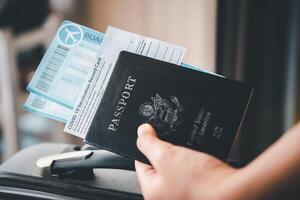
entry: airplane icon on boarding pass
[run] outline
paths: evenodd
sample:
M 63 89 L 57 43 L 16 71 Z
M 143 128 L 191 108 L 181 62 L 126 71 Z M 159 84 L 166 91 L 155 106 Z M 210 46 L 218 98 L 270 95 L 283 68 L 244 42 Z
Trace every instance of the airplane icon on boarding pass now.
M 83 32 L 81 28 L 81 27 L 76 24 L 70 23 L 66 23 L 68 24 L 63 25 L 58 32 L 59 39 L 61 43 L 65 46 L 72 47 L 76 45 L 81 42 L 81 41 L 83 37 Z
M 67 36 L 65 37 L 65 41 L 63 42 L 67 43 L 69 39 L 72 39 L 72 43 L 74 43 L 78 40 L 76 39 L 75 39 L 74 35 L 77 35 L 81 33 L 79 32 L 73 32 L 71 31 L 67 28 L 65 28 L 66 33 L 67 31 Z

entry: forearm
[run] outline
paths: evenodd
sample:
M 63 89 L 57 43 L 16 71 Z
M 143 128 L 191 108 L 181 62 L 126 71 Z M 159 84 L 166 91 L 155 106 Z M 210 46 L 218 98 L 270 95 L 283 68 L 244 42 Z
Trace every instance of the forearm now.
M 264 199 L 273 199 L 279 195 L 286 198 L 292 192 L 294 188 L 300 188 L 300 122 L 291 129 L 281 138 L 251 163 L 247 166 L 239 171 L 233 179 L 231 186 L 234 191 L 233 193 L 237 199 L 247 199 L 251 200 Z M 297 192 L 299 196 L 300 190 Z

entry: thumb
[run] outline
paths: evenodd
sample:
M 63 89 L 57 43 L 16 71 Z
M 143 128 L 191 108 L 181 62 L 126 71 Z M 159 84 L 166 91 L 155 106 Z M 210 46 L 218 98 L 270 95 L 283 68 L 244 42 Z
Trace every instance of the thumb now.
M 137 147 L 148 159 L 155 169 L 159 168 L 159 167 L 162 163 L 168 152 L 168 151 L 173 145 L 167 142 L 161 140 L 157 137 L 157 133 L 156 132 L 150 124 L 144 124 L 140 126 L 139 125 L 138 132 Z

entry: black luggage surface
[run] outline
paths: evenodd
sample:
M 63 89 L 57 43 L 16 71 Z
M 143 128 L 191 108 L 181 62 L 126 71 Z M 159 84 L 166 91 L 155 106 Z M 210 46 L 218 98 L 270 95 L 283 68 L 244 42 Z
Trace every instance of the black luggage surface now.
M 94 169 L 94 176 L 86 179 L 81 179 L 65 177 L 41 177 L 38 172 L 36 162 L 39 158 L 58 153 L 69 151 L 74 151 L 75 145 L 44 143 L 27 148 L 19 152 L 0 166 L 0 199 L 49 199 L 53 200 L 60 199 L 95 199 L 99 200 L 103 199 L 107 200 L 114 199 L 118 200 L 135 199 L 143 199 L 140 190 L 135 171 L 116 169 L 110 169 L 106 168 Z

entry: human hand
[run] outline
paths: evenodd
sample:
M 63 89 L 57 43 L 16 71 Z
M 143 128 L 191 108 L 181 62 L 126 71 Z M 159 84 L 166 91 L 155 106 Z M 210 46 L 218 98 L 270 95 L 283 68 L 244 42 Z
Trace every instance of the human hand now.
M 135 166 L 141 189 L 145 199 L 150 200 L 160 199 L 158 200 L 170 199 L 174 200 L 179 199 L 191 200 L 195 199 L 199 200 L 215 200 L 233 199 L 234 192 L 230 192 L 229 187 L 236 176 L 239 170 L 231 167 L 225 163 L 207 154 L 195 151 L 184 147 L 176 146 L 161 140 L 157 136 L 155 130 L 148 124 L 143 124 L 138 129 L 137 147 L 149 160 L 152 166 L 136 161 L 135 162 Z

